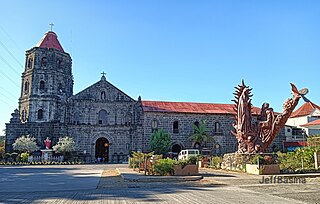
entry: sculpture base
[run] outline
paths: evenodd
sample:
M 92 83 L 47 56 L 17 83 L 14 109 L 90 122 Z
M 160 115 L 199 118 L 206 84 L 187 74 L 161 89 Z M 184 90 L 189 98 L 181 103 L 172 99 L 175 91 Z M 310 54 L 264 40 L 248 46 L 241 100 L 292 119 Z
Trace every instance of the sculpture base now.
M 253 158 L 257 155 L 261 155 L 262 157 L 267 156 L 275 157 L 277 155 L 269 153 L 252 154 L 244 153 L 227 153 L 229 154 L 224 154 L 221 165 L 222 170 L 223 169 L 235 171 L 239 171 L 246 172 L 246 164 L 250 164 Z
M 271 175 L 280 174 L 280 169 L 279 164 L 262 165 L 252 164 L 246 164 L 246 172 L 250 174 L 261 175 Z
M 52 157 L 53 151 L 52 149 L 42 149 L 44 150 L 39 150 L 42 152 L 41 159 L 43 161 L 51 161 Z

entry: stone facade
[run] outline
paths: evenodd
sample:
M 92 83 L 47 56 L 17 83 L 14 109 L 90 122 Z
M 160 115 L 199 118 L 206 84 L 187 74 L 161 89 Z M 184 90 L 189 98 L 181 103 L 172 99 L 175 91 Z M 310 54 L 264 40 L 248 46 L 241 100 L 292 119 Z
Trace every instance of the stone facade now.
M 206 121 L 206 127 L 210 130 L 210 135 L 214 136 L 215 140 L 220 147 L 214 150 L 216 153 L 233 152 L 236 150 L 236 141 L 233 135 L 231 135 L 232 124 L 234 121 L 234 115 L 204 114 L 177 113 L 166 113 L 148 112 L 144 112 L 144 142 L 143 144 L 146 151 L 149 147 L 150 141 L 153 129 L 164 129 L 171 134 L 173 143 L 174 144 L 180 145 L 182 149 L 188 148 L 192 148 L 192 142 L 188 139 L 193 132 L 194 131 L 192 125 L 196 122 Z M 173 124 L 176 120 L 178 123 L 178 131 L 174 131 Z M 156 121 L 159 127 L 152 127 L 152 121 Z M 219 123 L 220 128 L 216 130 L 214 124 Z M 207 147 L 212 149 L 214 144 L 208 143 Z
M 144 135 L 143 142 L 144 152 L 149 150 L 151 136 L 154 129 L 163 129 L 167 131 L 172 137 L 172 145 L 179 145 L 183 149 L 193 148 L 192 143 L 189 139 L 193 132 L 192 125 L 197 122 L 206 121 L 206 126 L 209 130 L 209 134 L 213 136 L 216 142 L 216 144 L 208 143 L 206 147 L 212 149 L 212 153 L 218 155 L 222 154 L 235 152 L 237 149 L 237 142 L 235 136 L 231 132 L 233 129 L 232 123 L 233 124 L 235 120 L 235 116 L 232 114 L 203 114 L 181 113 L 172 113 L 168 112 L 164 113 L 154 112 L 150 112 L 144 111 L 144 121 L 143 125 Z M 270 151 L 272 151 L 272 148 L 276 146 L 281 151 L 283 147 L 283 141 L 285 141 L 284 128 L 275 139 L 270 147 Z M 174 130 L 174 123 L 176 120 L 178 123 L 178 130 Z M 256 116 L 252 119 L 256 122 Z M 157 127 L 153 126 L 153 124 L 157 124 Z
M 192 142 L 188 139 L 193 132 L 192 124 L 206 120 L 210 134 L 215 137 L 216 144 L 209 143 L 207 147 L 213 149 L 213 153 L 218 154 L 236 151 L 236 139 L 231 133 L 234 114 L 229 113 L 205 112 L 192 113 L 175 111 L 164 112 L 151 111 L 143 105 L 140 97 L 135 100 L 107 81 L 104 74 L 99 81 L 73 96 L 72 61 L 70 55 L 64 51 L 58 41 L 55 33 L 48 31 L 37 46 L 26 52 L 26 60 L 25 69 L 22 75 L 21 95 L 19 101 L 19 110 L 15 110 L 9 123 L 6 124 L 6 152 L 13 152 L 12 145 L 16 139 L 22 135 L 29 135 L 35 137 L 39 146 L 43 149 L 44 145 L 43 141 L 49 136 L 54 146 L 60 137 L 70 136 L 74 139 L 78 153 L 86 155 L 89 160 L 93 161 L 102 156 L 108 162 L 118 162 L 125 161 L 132 150 L 148 152 L 150 148 L 151 133 L 157 129 L 164 129 L 172 135 L 173 144 L 172 148 L 175 152 L 179 149 L 191 148 Z M 276 139 L 277 146 L 281 149 L 284 134 Z

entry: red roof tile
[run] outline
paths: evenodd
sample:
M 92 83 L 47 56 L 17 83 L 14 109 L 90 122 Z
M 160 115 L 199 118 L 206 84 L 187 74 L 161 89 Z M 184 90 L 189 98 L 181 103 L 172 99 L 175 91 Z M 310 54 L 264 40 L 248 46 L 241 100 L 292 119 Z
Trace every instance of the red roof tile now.
M 236 114 L 234 110 L 233 111 L 234 104 L 217 104 L 205 103 L 183 102 L 174 102 L 154 101 L 142 101 L 143 106 L 143 110 L 146 112 L 156 112 L 177 113 L 185 113 L 206 114 L 230 114 L 234 115 Z M 256 107 L 252 107 L 252 115 L 256 115 L 260 114 L 260 109 Z
M 320 107 L 317 105 L 311 102 L 305 102 L 302 106 L 292 113 L 290 117 L 292 118 L 295 117 L 306 116 L 311 114 L 314 110 L 315 109 L 319 109 L 320 111 Z
M 63 49 L 57 38 L 57 36 L 54 32 L 50 31 L 44 34 L 44 35 L 37 44 L 36 47 L 45 48 L 53 48 L 63 52 L 65 51 Z
M 320 125 L 320 119 L 316 119 L 318 120 L 315 120 L 311 122 L 301 125 L 300 126 L 304 127 L 313 126 Z

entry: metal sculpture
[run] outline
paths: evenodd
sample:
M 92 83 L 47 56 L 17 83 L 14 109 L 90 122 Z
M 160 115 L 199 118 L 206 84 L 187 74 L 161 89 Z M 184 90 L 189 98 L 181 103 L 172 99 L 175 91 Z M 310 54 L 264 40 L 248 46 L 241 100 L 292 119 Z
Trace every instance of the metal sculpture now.
M 303 89 L 298 91 L 295 85 L 291 83 L 293 97 L 286 100 L 283 105 L 283 112 L 279 114 L 274 113 L 273 109 L 269 107 L 269 103 L 264 103 L 260 111 L 260 114 L 257 118 L 258 120 L 255 126 L 252 121 L 251 108 L 252 110 L 251 98 L 252 96 L 250 87 L 244 84 L 244 80 L 241 85 L 236 86 L 235 96 L 235 100 L 231 100 L 235 102 L 234 110 L 236 111 L 236 121 L 233 125 L 235 130 L 231 132 L 236 138 L 238 142 L 238 153 L 259 153 L 266 152 L 269 146 L 285 124 L 287 120 L 298 103 L 299 99 L 305 95 L 308 91 L 307 89 Z

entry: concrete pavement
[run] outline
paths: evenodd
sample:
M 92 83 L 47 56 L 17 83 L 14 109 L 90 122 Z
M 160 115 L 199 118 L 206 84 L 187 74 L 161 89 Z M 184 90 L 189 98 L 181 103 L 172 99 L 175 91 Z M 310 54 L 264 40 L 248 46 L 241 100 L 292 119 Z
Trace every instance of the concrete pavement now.
M 125 180 L 126 176 L 131 178 L 144 177 L 126 168 L 127 165 L 112 165 L 108 164 L 106 165 L 39 166 L 13 167 L 0 167 L 0 171 L 2 179 L 0 182 L 0 203 L 185 203 L 247 203 L 251 204 L 262 203 L 317 203 L 320 199 L 320 186 L 318 181 L 309 181 L 305 184 L 295 184 L 291 185 L 283 184 L 274 185 L 259 184 L 261 176 L 230 172 L 212 170 L 208 169 L 201 169 L 200 172 L 204 178 L 197 181 L 162 182 L 158 181 L 148 182 L 134 182 L 138 179 Z M 120 176 L 119 171 L 123 173 L 123 177 Z
M 38 192 L 43 191 L 47 192 L 58 191 L 83 190 L 96 189 L 100 179 L 102 173 L 105 168 L 114 168 L 113 166 L 99 165 L 43 165 L 39 166 L 35 165 L 30 165 L 28 166 L 20 166 L 0 167 L 0 176 L 1 174 L 0 183 L 1 185 L 0 192 Z

